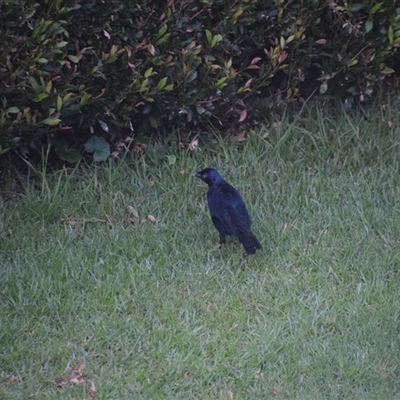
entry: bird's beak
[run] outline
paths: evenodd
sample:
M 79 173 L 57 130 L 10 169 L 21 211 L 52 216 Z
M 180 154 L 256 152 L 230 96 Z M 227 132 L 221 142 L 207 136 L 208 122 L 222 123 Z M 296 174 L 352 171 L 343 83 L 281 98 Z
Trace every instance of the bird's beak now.
M 195 176 L 199 178 L 201 178 L 201 173 L 200 175 L 199 171 L 196 171 Z

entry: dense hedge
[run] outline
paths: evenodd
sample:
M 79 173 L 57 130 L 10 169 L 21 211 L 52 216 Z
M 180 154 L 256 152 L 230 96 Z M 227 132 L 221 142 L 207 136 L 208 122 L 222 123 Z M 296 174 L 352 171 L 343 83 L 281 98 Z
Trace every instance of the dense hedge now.
M 85 142 L 87 151 L 93 151 L 98 160 L 108 156 L 108 143 L 124 134 L 142 134 L 154 129 L 166 132 L 177 126 L 190 127 L 208 122 L 225 126 L 254 118 L 262 118 L 269 112 L 290 102 L 300 101 L 315 91 L 323 99 L 340 99 L 349 105 L 355 100 L 364 101 L 373 94 L 377 85 L 390 74 L 399 73 L 400 11 L 392 1 L 351 0 L 347 2 L 319 1 L 194 0 L 161 2 L 153 0 L 125 1 L 42 1 L 18 0 L 0 2 L 1 43 L 0 74 L 2 85 L 0 111 L 0 146 L 17 148 L 24 154 L 33 146 L 49 139 L 63 160 L 78 160 L 80 146 Z

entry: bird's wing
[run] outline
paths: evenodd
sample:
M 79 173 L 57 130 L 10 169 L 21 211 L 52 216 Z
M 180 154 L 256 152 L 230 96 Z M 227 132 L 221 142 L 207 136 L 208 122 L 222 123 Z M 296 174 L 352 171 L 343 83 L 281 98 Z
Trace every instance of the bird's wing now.
M 237 237 L 240 233 L 251 234 L 251 221 L 245 204 L 238 191 L 232 186 L 225 182 L 222 184 L 212 186 L 208 192 L 208 200 L 211 216 L 219 222 L 218 226 L 223 226 L 226 232 Z
M 223 219 L 230 228 L 236 237 L 239 233 L 243 233 L 247 235 L 251 235 L 251 221 L 247 210 L 244 204 L 230 204 L 226 209 L 226 211 L 223 216 Z

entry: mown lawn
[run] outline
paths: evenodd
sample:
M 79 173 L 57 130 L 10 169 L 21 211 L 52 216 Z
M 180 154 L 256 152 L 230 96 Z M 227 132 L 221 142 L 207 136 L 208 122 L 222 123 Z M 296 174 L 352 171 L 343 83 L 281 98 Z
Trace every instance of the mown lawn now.
M 218 141 L 198 146 L 194 151 L 164 147 L 170 157 L 158 157 L 160 145 L 148 148 L 145 156 L 131 156 L 120 162 L 62 171 L 40 179 L 38 185 L 26 182 L 22 198 L 1 205 L 0 226 L 0 399 L 172 399 L 400 399 L 400 175 L 400 120 L 397 105 L 361 114 L 330 116 L 318 110 L 308 111 L 293 123 L 285 121 L 251 133 L 243 144 Z M 211 224 L 206 201 L 206 185 L 194 177 L 195 170 L 213 166 L 242 193 L 253 220 L 253 231 L 265 247 L 263 251 L 247 257 L 236 239 L 230 238 L 225 246 L 218 249 L 218 233 Z

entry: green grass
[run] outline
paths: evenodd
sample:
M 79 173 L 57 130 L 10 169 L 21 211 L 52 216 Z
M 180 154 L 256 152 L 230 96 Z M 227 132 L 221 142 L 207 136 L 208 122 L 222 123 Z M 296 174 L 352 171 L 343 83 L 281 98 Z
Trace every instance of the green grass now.
M 373 109 L 366 115 L 332 117 L 314 109 L 292 123 L 285 121 L 252 133 L 239 151 L 232 143 L 201 144 L 195 152 L 180 150 L 173 165 L 165 158 L 135 157 L 90 169 L 64 170 L 42 179 L 39 192 L 28 181 L 21 200 L 2 207 L 0 221 L 0 399 L 66 399 L 89 398 L 88 383 L 94 381 L 98 399 L 229 399 L 230 392 L 237 399 L 400 399 L 400 151 L 400 118 L 395 105 L 380 113 Z M 206 202 L 206 186 L 192 175 L 195 170 L 208 166 L 214 167 L 243 194 L 254 223 L 254 231 L 265 249 L 248 258 L 235 238 L 217 250 L 218 234 L 211 223 Z M 55 379 L 68 377 L 84 362 L 86 384 L 72 384 L 60 389 L 54 385 Z M 147 222 L 129 222 L 128 206 L 134 207 Z M 70 227 L 62 218 L 74 219 L 76 224 Z M 147 219 L 149 213 L 157 219 L 154 223 Z

